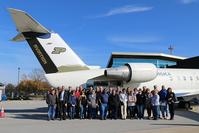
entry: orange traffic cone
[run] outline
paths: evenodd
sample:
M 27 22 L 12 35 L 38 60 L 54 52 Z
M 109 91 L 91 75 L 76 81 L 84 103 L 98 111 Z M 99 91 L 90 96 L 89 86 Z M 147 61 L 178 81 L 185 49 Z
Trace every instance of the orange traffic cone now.
M 3 106 L 1 106 L 0 118 L 5 118 L 5 114 Z

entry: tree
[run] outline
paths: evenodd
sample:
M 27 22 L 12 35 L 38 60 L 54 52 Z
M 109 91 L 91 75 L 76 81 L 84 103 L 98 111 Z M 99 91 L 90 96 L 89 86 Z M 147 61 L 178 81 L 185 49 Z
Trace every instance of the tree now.
M 45 77 L 44 72 L 43 70 L 39 69 L 34 69 L 29 75 L 28 73 L 28 77 L 26 74 L 23 74 L 21 79 L 22 79 L 18 86 L 17 87 L 19 92 L 21 96 L 25 96 L 26 97 L 32 95 L 42 95 L 48 91 L 46 90 L 49 90 L 51 86 L 50 86 Z
M 38 81 L 42 82 L 47 81 L 45 77 L 44 72 L 42 69 L 33 69 L 32 73 L 29 74 L 29 78 L 34 81 Z
M 13 99 L 14 98 L 14 94 L 16 90 L 14 85 L 10 83 L 6 85 L 5 90 L 6 96 L 11 97 Z
M 26 74 L 22 74 L 21 76 L 21 80 L 28 80 L 29 79 L 27 75 Z
M 42 95 L 50 89 L 50 84 L 49 86 L 48 82 L 44 82 L 31 80 L 22 80 L 18 86 L 18 88 L 20 95 L 26 96 L 33 95 Z

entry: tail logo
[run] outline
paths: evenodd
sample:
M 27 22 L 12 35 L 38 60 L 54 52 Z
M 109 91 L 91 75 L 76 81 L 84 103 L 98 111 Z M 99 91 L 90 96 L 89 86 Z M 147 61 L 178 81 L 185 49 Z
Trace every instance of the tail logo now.
M 33 47 L 35 50 L 37 54 L 41 60 L 43 64 L 47 64 L 47 60 L 46 60 L 44 55 L 42 53 L 37 44 L 34 44 Z
M 66 48 L 62 47 L 56 47 L 55 47 L 53 52 L 52 50 L 52 54 L 58 54 L 62 53 L 66 51 Z

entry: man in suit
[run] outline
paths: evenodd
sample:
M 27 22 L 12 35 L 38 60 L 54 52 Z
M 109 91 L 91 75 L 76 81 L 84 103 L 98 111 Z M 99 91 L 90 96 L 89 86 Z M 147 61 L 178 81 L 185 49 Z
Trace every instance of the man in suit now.
M 61 119 L 65 120 L 66 118 L 66 109 L 68 100 L 68 96 L 67 91 L 66 92 L 63 85 L 61 88 L 61 90 L 59 94 L 60 108 L 60 120 L 63 120 Z

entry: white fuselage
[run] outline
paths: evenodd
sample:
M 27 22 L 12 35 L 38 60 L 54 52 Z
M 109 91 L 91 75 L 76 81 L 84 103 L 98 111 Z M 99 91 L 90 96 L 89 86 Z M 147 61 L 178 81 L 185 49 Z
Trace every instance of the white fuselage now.
M 183 94 L 199 92 L 199 70 L 197 69 L 171 69 L 163 68 L 159 69 L 158 68 L 158 73 L 156 78 L 154 80 L 147 82 L 138 83 L 132 82 L 124 82 L 123 87 L 128 87 L 135 88 L 133 87 L 140 88 L 144 86 L 145 86 L 151 89 L 152 89 L 154 85 L 156 85 L 160 88 L 163 84 L 166 87 L 171 87 L 177 93 Z M 90 80 L 92 79 L 103 75 L 105 69 L 95 69 L 91 70 L 86 70 L 70 72 L 60 73 L 50 74 L 46 74 L 46 76 L 51 85 L 56 86 L 72 86 L 74 90 L 76 88 L 75 87 L 86 83 Z
M 124 86 L 129 87 L 135 87 L 140 88 L 144 86 L 149 87 L 147 88 L 153 89 L 153 85 L 157 85 L 160 90 L 162 85 L 163 85 L 168 88 L 169 87 L 171 87 L 177 95 L 184 95 L 199 94 L 199 70 L 197 69 L 169 69 L 165 68 L 163 69 L 158 69 L 158 73 L 157 77 L 153 80 L 148 82 L 139 83 L 130 83 L 124 84 Z
M 92 79 L 96 77 L 98 77 L 104 74 L 104 69 L 92 69 L 90 70 L 85 70 L 75 71 L 59 73 L 47 74 L 45 75 L 47 79 L 51 85 L 56 87 L 60 86 L 64 86 L 66 87 L 70 86 L 74 89 L 78 86 L 83 85 L 88 82 L 88 80 Z

